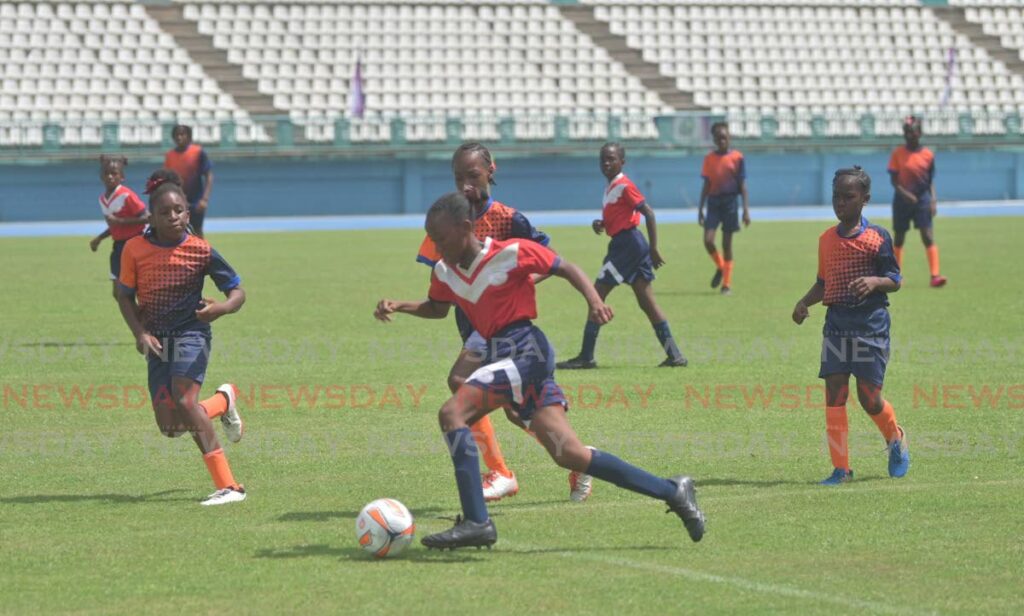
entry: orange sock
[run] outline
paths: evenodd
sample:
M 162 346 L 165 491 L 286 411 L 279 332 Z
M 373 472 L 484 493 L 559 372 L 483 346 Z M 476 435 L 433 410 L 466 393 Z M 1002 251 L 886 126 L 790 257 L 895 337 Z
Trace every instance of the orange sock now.
M 894 253 L 898 266 L 902 269 L 903 254 L 903 250 L 904 250 L 902 246 L 894 247 Z
M 900 430 L 897 424 L 894 410 L 891 404 L 886 400 L 883 405 L 883 411 L 876 415 L 871 415 L 872 419 L 876 424 L 886 441 L 888 443 L 899 438 L 900 434 Z
M 225 413 L 228 407 L 228 400 L 226 395 L 220 392 L 218 392 L 209 398 L 200 402 L 200 404 L 206 412 L 209 418 L 212 419 L 219 417 Z
M 734 260 L 728 260 L 724 261 L 723 268 L 723 278 L 722 283 L 723 287 L 731 287 L 731 282 L 733 269 Z
M 507 467 L 494 432 L 493 426 L 489 417 L 485 416 L 481 420 L 470 426 L 474 439 L 486 465 L 489 469 L 506 477 L 511 477 L 512 473 Z
M 229 487 L 234 487 L 238 485 L 235 481 L 222 447 L 206 454 L 203 457 L 209 472 L 217 489 L 221 489 Z
M 930 270 L 931 277 L 939 276 L 940 271 L 939 252 L 937 245 L 933 244 L 926 248 L 926 252 Z
M 826 407 L 826 430 L 828 444 L 833 467 L 849 471 L 848 434 L 848 420 L 845 405 L 835 407 Z
M 724 261 L 721 256 L 717 250 L 709 254 L 710 257 L 715 264 L 718 270 L 722 270 L 724 267 Z

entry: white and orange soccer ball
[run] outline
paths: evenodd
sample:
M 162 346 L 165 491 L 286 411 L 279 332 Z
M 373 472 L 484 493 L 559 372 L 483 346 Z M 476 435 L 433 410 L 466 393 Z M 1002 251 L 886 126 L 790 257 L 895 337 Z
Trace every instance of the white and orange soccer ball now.
M 406 507 L 397 500 L 385 498 L 376 500 L 366 505 L 357 517 L 355 525 L 356 537 L 362 549 L 378 558 L 397 556 L 413 542 L 415 531 L 415 523 L 412 515 Z

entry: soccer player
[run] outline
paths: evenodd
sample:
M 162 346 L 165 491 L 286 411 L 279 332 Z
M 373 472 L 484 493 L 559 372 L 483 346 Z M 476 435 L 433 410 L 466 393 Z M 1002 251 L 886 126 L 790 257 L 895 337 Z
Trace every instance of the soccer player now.
M 200 402 L 198 398 L 205 375 L 211 347 L 211 332 L 209 323 L 226 314 L 237 312 L 246 300 L 239 277 L 227 262 L 202 239 L 188 233 L 188 202 L 182 189 L 171 181 L 165 181 L 152 188 L 150 203 L 152 214 L 149 232 L 128 241 L 122 255 L 118 301 L 122 315 L 136 340 L 136 348 L 147 360 L 149 389 L 158 427 L 165 436 L 176 437 L 191 431 L 217 490 L 202 501 L 201 505 L 220 505 L 246 499 L 245 488 L 235 480 L 210 420 L 219 417 L 229 440 L 237 443 L 243 435 L 243 424 L 236 406 L 237 388 L 230 384 L 220 385 L 213 396 Z M 202 298 L 203 280 L 208 274 L 227 298 L 223 301 Z
M 823 232 L 819 239 L 817 281 L 794 308 L 792 318 L 799 326 L 809 315 L 808 307 L 820 302 L 827 306 L 819 377 L 826 381 L 826 428 L 831 458 L 834 470 L 822 485 L 837 485 L 854 479 L 849 463 L 846 407 L 850 374 L 855 375 L 859 402 L 875 423 L 886 441 L 888 450 L 888 472 L 891 477 L 903 477 L 909 469 L 910 457 L 904 430 L 898 425 L 892 405 L 881 394 L 890 347 L 889 335 L 890 325 L 887 294 L 900 290 L 901 276 L 889 232 L 862 217 L 862 209 L 870 200 L 870 178 L 859 166 L 836 171 L 833 182 L 833 207 L 840 224 Z
M 487 237 L 497 240 L 520 238 L 529 239 L 546 246 L 550 242 L 547 235 L 535 229 L 523 214 L 493 198 L 491 191 L 497 167 L 489 150 L 480 143 L 470 142 L 460 145 L 452 156 L 452 171 L 457 191 L 461 192 L 470 203 L 474 222 L 474 235 L 483 242 Z M 506 465 L 490 418 L 485 416 L 470 428 L 488 470 L 483 479 L 484 498 L 489 502 L 517 494 L 519 490 L 518 478 Z M 477 369 L 485 355 L 484 341 L 474 330 L 464 312 L 456 306 L 454 318 L 464 345 L 448 375 L 448 385 L 452 394 L 464 383 L 465 379 Z M 592 492 L 591 477 L 572 472 L 569 477 L 570 499 L 576 502 L 585 501 Z M 420 246 L 417 261 L 433 268 L 440 259 L 437 249 L 428 235 Z
M 904 120 L 903 129 L 905 145 L 896 148 L 891 155 L 888 170 L 895 190 L 893 204 L 893 223 L 896 261 L 902 266 L 903 247 L 906 233 L 909 229 L 911 221 L 918 230 L 925 247 L 931 276 L 930 285 L 934 287 L 943 287 L 948 279 L 940 274 L 939 251 L 934 241 L 933 220 L 937 213 L 937 198 L 933 179 L 935 171 L 933 151 L 921 145 L 922 121 L 919 117 L 909 116 Z
M 721 284 L 721 294 L 726 295 L 731 294 L 733 266 L 732 235 L 740 230 L 737 202 L 738 196 L 742 196 L 742 220 L 745 227 L 750 225 L 749 200 L 746 183 L 745 161 L 741 152 L 730 148 L 730 135 L 728 125 L 724 122 L 717 122 L 712 125 L 711 131 L 716 149 L 708 153 L 704 160 L 701 174 L 703 182 L 698 211 L 698 223 L 704 228 L 704 246 L 716 266 L 716 271 L 711 281 L 711 287 L 716 288 Z M 723 254 L 719 253 L 715 245 L 715 235 L 720 224 L 722 228 L 722 242 Z M 706 202 L 708 207 L 706 217 L 704 209 Z
M 110 236 L 114 240 L 110 258 L 110 276 L 112 283 L 112 297 L 117 300 L 117 280 L 120 269 L 121 256 L 125 243 L 133 237 L 142 234 L 149 217 L 146 206 L 134 191 L 124 185 L 124 168 L 127 164 L 127 159 L 123 156 L 105 156 L 100 157 L 100 178 L 104 185 L 106 191 L 99 196 L 99 205 L 109 227 L 91 240 L 89 244 L 92 251 L 96 252 L 103 239 Z
M 212 169 L 212 164 L 205 151 L 200 145 L 193 143 L 192 127 L 180 124 L 173 126 L 171 134 L 176 146 L 165 154 L 164 168 L 176 172 L 181 179 L 183 188 L 189 204 L 190 224 L 198 238 L 203 238 L 203 225 L 212 189 L 214 177 Z
M 655 279 L 653 270 L 665 264 L 657 248 L 657 230 L 654 212 L 636 186 L 622 171 L 626 161 L 624 147 L 618 143 L 605 143 L 600 152 L 600 168 L 608 182 L 604 192 L 602 218 L 591 222 L 595 234 L 607 233 L 611 238 L 603 265 L 594 286 L 603 301 L 617 285 L 625 283 L 631 286 L 639 305 L 651 322 L 660 345 L 668 356 L 659 366 L 665 367 L 686 366 L 688 362 L 679 349 L 672 336 L 667 319 L 655 300 L 651 282 Z M 557 364 L 558 369 L 591 369 L 597 367 L 594 353 L 601 324 L 591 314 L 585 325 L 581 351 L 576 357 Z M 641 214 L 645 219 L 650 245 L 638 228 Z
M 693 480 L 682 475 L 667 479 L 652 475 L 605 452 L 584 447 L 566 419 L 567 401 L 554 379 L 554 352 L 545 334 L 530 321 L 537 317 L 534 276 L 553 275 L 566 279 L 585 297 L 594 322 L 606 323 L 614 316 L 580 269 L 539 244 L 525 239 L 498 241 L 489 238 L 482 242 L 475 236 L 471 206 L 463 194 L 451 192 L 434 203 L 427 214 L 426 229 L 442 256 L 434 268 L 427 300 L 413 301 L 380 300 L 374 314 L 377 319 L 387 322 L 396 311 L 424 318 L 445 318 L 452 303 L 458 305 L 487 344 L 485 361 L 439 409 L 439 423 L 451 453 L 463 514 L 452 529 L 422 538 L 428 548 L 451 549 L 472 546 L 491 546 L 498 538 L 483 497 L 476 444 L 468 427 L 497 407 L 510 406 L 522 422 L 529 427 L 559 466 L 612 482 L 619 486 L 663 501 L 681 518 L 692 540 L 699 541 L 704 534 L 704 517 L 697 505 Z

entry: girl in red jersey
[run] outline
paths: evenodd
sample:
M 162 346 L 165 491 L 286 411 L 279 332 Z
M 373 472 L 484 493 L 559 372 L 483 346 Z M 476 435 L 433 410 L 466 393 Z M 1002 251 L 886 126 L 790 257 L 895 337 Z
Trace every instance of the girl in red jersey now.
M 113 246 L 110 256 L 110 278 L 112 282 L 112 296 L 117 300 L 117 280 L 120 269 L 121 256 L 125 243 L 133 237 L 142 234 L 149 219 L 149 215 L 145 205 L 134 191 L 124 185 L 124 168 L 127 164 L 127 159 L 123 156 L 112 156 L 102 155 L 100 159 L 100 178 L 105 187 L 105 192 L 99 196 L 99 205 L 109 227 L 91 240 L 89 244 L 92 251 L 96 252 L 103 239 L 110 236 L 113 240 Z

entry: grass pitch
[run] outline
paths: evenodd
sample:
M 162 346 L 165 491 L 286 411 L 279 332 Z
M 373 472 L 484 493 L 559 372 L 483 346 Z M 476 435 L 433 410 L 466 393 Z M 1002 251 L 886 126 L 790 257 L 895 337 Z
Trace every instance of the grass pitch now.
M 213 355 L 204 393 L 229 380 L 242 387 L 246 438 L 226 447 L 234 472 L 251 493 L 243 504 L 207 509 L 196 503 L 213 489 L 194 444 L 158 435 L 145 393 L 145 366 L 109 295 L 105 253 L 91 254 L 84 238 L 0 239 L 3 291 L 0 295 L 0 412 L 0 612 L 157 613 L 195 612 L 640 613 L 800 612 L 805 613 L 1024 612 L 1021 527 L 1024 406 L 1021 317 L 1024 303 L 1013 267 L 1024 261 L 1024 219 L 939 219 L 936 226 L 948 288 L 928 289 L 924 251 L 915 235 L 907 240 L 904 289 L 892 296 L 893 354 L 884 390 L 909 434 L 913 464 L 905 480 L 887 478 L 883 444 L 871 420 L 850 403 L 851 459 L 858 481 L 835 489 L 815 485 L 830 472 L 817 368 L 823 308 L 799 328 L 789 320 L 793 305 L 815 279 L 817 237 L 828 223 L 756 223 L 736 237 L 735 295 L 722 298 L 707 287 L 713 270 L 694 225 L 661 227 L 662 252 L 669 264 L 658 272 L 655 293 L 692 364 L 688 369 L 655 369 L 662 358 L 653 332 L 628 289 L 610 295 L 616 318 L 599 336 L 598 370 L 557 374 L 572 400 L 571 420 L 583 439 L 659 474 L 694 475 L 709 529 L 701 544 L 691 544 L 678 519 L 658 503 L 599 482 L 585 505 L 568 502 L 566 477 L 534 442 L 497 414 L 492 416 L 522 492 L 490 508 L 500 534 L 495 550 L 436 553 L 415 545 L 399 559 L 374 562 L 357 549 L 352 521 L 364 504 L 383 495 L 401 499 L 415 514 L 420 535 L 444 529 L 458 510 L 458 499 L 435 414 L 446 395 L 445 375 L 460 346 L 453 323 L 399 317 L 387 326 L 370 316 L 377 298 L 418 298 L 426 293 L 428 271 L 413 261 L 420 231 L 385 231 L 217 236 L 210 240 L 240 272 L 250 299 L 242 312 L 215 322 Z M 563 280 L 539 286 L 540 324 L 563 359 L 577 353 L 586 305 Z M 585 228 L 553 228 L 553 248 L 594 275 L 606 244 Z

